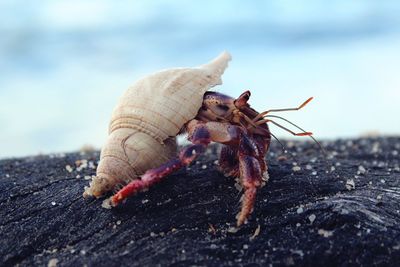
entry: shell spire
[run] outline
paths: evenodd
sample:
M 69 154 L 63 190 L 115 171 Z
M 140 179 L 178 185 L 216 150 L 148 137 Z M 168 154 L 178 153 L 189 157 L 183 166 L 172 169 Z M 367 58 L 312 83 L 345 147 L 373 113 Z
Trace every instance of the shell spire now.
M 219 55 L 211 61 L 208 63 L 202 65 L 198 67 L 208 72 L 206 73 L 211 76 L 211 82 L 212 86 L 223 84 L 222 83 L 221 77 L 228 65 L 228 63 L 232 58 L 230 54 L 226 51 L 224 51 Z

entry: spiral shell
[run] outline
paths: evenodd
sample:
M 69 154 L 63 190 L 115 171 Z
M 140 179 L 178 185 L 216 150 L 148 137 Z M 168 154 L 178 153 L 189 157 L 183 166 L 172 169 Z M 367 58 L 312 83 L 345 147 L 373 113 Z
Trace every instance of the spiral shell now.
M 106 143 L 102 149 L 96 175 L 85 189 L 84 196 L 93 196 L 98 197 L 109 191 L 117 189 L 117 185 L 123 185 L 135 179 L 149 169 L 157 167 L 164 163 L 176 155 L 176 136 L 184 125 L 196 116 L 202 104 L 204 92 L 216 85 L 222 84 L 221 77 L 231 58 L 228 53 L 224 52 L 207 64 L 194 68 L 177 68 L 164 70 L 147 76 L 134 83 L 123 95 L 113 112 L 109 128 L 109 135 Z

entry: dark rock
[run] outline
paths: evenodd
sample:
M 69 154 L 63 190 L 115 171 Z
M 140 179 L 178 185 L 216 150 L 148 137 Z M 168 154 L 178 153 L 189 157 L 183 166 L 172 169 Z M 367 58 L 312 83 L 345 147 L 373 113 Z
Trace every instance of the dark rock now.
M 239 206 L 240 193 L 235 189 L 233 179 L 222 175 L 216 170 L 214 162 L 217 158 L 216 145 L 187 170 L 181 170 L 146 192 L 129 199 L 124 205 L 111 210 L 103 209 L 101 199 L 86 200 L 82 198 L 83 189 L 88 183 L 84 176 L 94 174 L 99 153 L 54 155 L 2 160 L 0 166 L 0 256 L 2 266 L 44 266 L 57 260 L 59 266 L 118 266 L 122 265 L 137 266 L 171 265 L 178 266 L 200 265 L 215 266 L 233 265 L 260 266 L 271 264 L 275 266 L 400 266 L 400 138 L 380 138 L 376 139 L 342 140 L 322 143 L 328 152 L 327 161 L 313 143 L 305 142 L 283 142 L 292 155 L 282 153 L 278 145 L 274 143 L 268 156 L 270 177 L 269 183 L 259 191 L 256 207 L 248 223 L 236 232 L 232 231 Z M 88 160 L 88 166 L 77 171 L 76 160 Z M 65 165 L 70 165 L 73 170 L 69 172 Z

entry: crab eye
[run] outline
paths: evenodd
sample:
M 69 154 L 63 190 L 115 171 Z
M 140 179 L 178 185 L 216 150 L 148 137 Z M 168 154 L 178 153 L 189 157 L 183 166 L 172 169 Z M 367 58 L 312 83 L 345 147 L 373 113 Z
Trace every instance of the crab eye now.
M 229 107 L 226 105 L 222 104 L 218 104 L 217 107 L 222 110 L 225 111 L 225 112 L 229 110 Z

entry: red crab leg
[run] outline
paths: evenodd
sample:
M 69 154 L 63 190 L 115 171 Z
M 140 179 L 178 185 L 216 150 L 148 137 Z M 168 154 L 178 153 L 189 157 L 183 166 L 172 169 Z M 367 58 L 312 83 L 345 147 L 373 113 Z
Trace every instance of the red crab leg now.
M 111 199 L 111 204 L 115 206 L 122 202 L 126 198 L 135 194 L 138 192 L 148 188 L 154 184 L 160 181 L 165 177 L 177 170 L 181 168 L 190 164 L 199 154 L 203 153 L 210 142 L 210 134 L 206 127 L 202 125 L 194 129 L 190 139 L 193 144 L 183 149 L 180 153 L 178 158 L 171 160 L 157 168 L 149 170 L 139 179 L 134 180 L 124 187 L 114 195 Z
M 244 192 L 242 199 L 242 206 L 237 218 L 237 225 L 239 226 L 243 224 L 251 213 L 253 209 L 256 196 L 257 189 L 263 185 L 263 173 L 267 168 L 264 160 L 264 156 L 269 144 L 269 137 L 263 136 L 255 136 L 254 139 L 250 138 L 241 127 L 215 122 L 208 122 L 203 125 L 209 130 L 212 141 L 218 142 L 227 145 L 230 149 L 225 149 L 221 163 L 223 162 L 228 164 L 220 168 L 230 171 L 239 172 Z M 235 168 L 234 165 L 239 161 L 239 166 Z
M 261 187 L 263 182 L 262 169 L 259 162 L 259 151 L 255 142 L 250 138 L 246 134 L 242 133 L 240 138 L 239 151 L 238 149 L 239 164 L 240 176 L 242 184 L 244 191 L 242 198 L 242 206 L 241 210 L 237 216 L 237 226 L 242 225 L 246 220 L 253 210 L 256 196 L 257 188 Z
M 164 164 L 157 168 L 149 170 L 139 179 L 134 180 L 120 190 L 112 197 L 111 202 L 112 205 L 115 206 L 121 203 L 125 199 L 132 195 L 149 187 L 153 184 L 161 180 L 165 176 L 182 167 L 182 162 L 178 159 L 174 159 Z
M 239 166 L 238 150 L 238 146 L 230 145 L 224 145 L 221 150 L 219 160 L 219 170 L 227 176 L 240 177 Z M 253 135 L 252 140 L 257 144 L 259 154 L 258 158 L 262 173 L 266 173 L 267 168 L 266 162 L 264 158 L 267 151 L 268 151 L 270 139 L 264 136 L 258 135 Z

